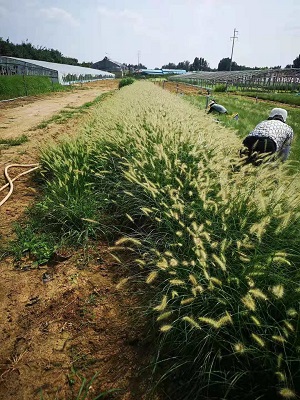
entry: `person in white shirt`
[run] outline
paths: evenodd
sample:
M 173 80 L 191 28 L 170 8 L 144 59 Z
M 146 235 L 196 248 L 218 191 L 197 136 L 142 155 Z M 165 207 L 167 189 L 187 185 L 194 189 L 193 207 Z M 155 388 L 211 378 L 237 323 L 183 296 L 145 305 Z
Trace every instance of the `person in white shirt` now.
M 247 156 L 247 160 L 250 162 L 254 160 L 259 154 L 268 153 L 278 156 L 282 161 L 286 161 L 289 155 L 294 134 L 293 130 L 290 126 L 286 124 L 287 114 L 287 110 L 280 108 L 275 108 L 271 110 L 268 119 L 263 121 L 256 126 L 243 141 L 244 149 L 240 151 L 241 156 Z

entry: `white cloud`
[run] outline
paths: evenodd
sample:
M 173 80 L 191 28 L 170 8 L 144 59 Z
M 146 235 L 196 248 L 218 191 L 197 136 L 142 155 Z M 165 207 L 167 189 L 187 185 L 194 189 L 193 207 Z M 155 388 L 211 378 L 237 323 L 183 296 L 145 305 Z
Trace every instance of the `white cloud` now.
M 136 12 L 125 9 L 126 10 L 117 10 L 115 11 L 102 6 L 98 6 L 98 12 L 102 15 L 108 17 L 118 19 L 124 19 L 129 20 L 137 24 L 142 24 L 143 22 L 143 17 L 139 14 Z
M 122 10 L 113 10 L 103 6 L 99 6 L 97 10 L 100 15 L 104 17 L 118 21 L 118 24 L 122 22 L 128 25 L 138 34 L 149 38 L 156 39 L 161 39 L 162 35 L 162 31 L 158 32 L 155 28 L 151 28 L 143 16 L 137 12 L 126 9 Z
M 47 8 L 40 9 L 40 14 L 44 16 L 49 20 L 55 22 L 61 22 L 75 27 L 80 25 L 79 23 L 71 14 L 64 10 L 60 8 L 55 7 L 51 7 L 46 9 Z
M 297 34 L 298 33 L 300 33 L 300 26 L 296 25 L 298 26 L 284 26 L 283 30 L 284 29 L 286 31 Z
M 23 4 L 27 7 L 30 8 L 34 7 L 38 7 L 39 5 L 39 1 L 37 0 L 28 0 Z
M 8 11 L 5 7 L 0 4 L 0 17 L 3 18 L 7 17 L 8 13 Z

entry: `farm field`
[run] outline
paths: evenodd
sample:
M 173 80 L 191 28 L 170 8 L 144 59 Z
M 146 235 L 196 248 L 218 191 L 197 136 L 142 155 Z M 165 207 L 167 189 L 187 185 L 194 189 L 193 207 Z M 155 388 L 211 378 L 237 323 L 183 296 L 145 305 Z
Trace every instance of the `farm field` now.
M 223 93 L 216 93 L 209 96 L 217 102 L 225 106 L 228 111 L 228 115 L 215 115 L 211 114 L 212 119 L 217 123 L 220 123 L 226 127 L 234 130 L 241 139 L 242 139 L 260 122 L 267 118 L 272 108 L 279 107 L 286 109 L 288 112 L 288 117 L 287 122 L 293 129 L 295 135 L 289 160 L 298 163 L 300 159 L 300 140 L 298 134 L 300 131 L 300 110 L 299 106 L 285 104 L 261 99 L 257 101 L 253 98 L 245 98 L 245 96 Z M 196 96 L 188 93 L 184 98 L 201 109 L 205 111 L 206 101 L 206 96 L 200 95 Z M 237 114 L 239 115 L 237 120 L 233 118 Z M 295 168 L 299 170 L 299 165 L 295 165 Z
M 260 99 L 284 103 L 285 104 L 295 105 L 300 106 L 300 97 L 299 93 L 275 93 L 269 93 L 257 91 L 257 92 L 253 91 L 251 92 L 239 92 L 240 96 L 241 95 L 252 97 L 256 97 Z
M 16 262 L 5 250 L 6 244 L 14 238 L 13 223 L 20 219 L 29 205 L 37 201 L 39 197 L 39 185 L 31 175 L 25 175 L 16 182 L 14 194 L 0 209 L 0 267 L 1 271 L 0 292 L 1 333 L 0 370 L 1 382 L 0 399 L 46 399 L 76 399 L 82 386 L 81 400 L 90 385 L 88 384 L 96 372 L 100 372 L 90 392 L 90 398 L 113 389 L 122 389 L 121 399 L 142 399 L 149 388 L 148 378 L 140 378 L 140 372 L 149 360 L 149 345 L 143 335 L 145 320 L 134 318 L 134 310 L 139 307 L 140 294 L 128 296 L 126 291 L 120 293 L 115 287 L 123 272 L 108 253 L 106 242 L 99 242 L 87 251 L 71 251 L 67 256 L 52 260 L 49 266 L 42 266 L 37 269 L 16 268 Z M 71 93 L 55 93 L 50 95 L 26 98 L 0 104 L 1 138 L 11 139 L 26 135 L 29 141 L 19 146 L 0 145 L 1 185 L 5 183 L 3 176 L 4 165 L 15 163 L 33 163 L 38 161 L 40 146 L 49 142 L 59 142 L 63 136 L 75 135 L 88 117 L 87 113 L 76 114 L 59 124 L 54 120 L 44 128 L 36 129 L 38 125 L 65 110 L 76 110 L 88 102 L 92 102 L 104 93 L 108 94 L 118 88 L 118 81 L 100 81 L 84 85 L 84 90 L 79 88 Z M 42 275 L 46 272 L 50 273 L 49 282 L 44 283 Z M 16 168 L 12 170 L 12 177 L 23 170 Z M 24 256 L 22 266 L 30 261 Z
M 95 399 L 102 393 L 105 398 L 127 400 L 208 399 L 257 399 L 295 398 L 299 390 L 298 324 L 299 320 L 299 177 L 283 166 L 254 168 L 241 166 L 237 155 L 241 140 L 232 129 L 227 129 L 201 110 L 201 98 L 184 96 L 197 107 L 150 82 L 139 82 L 93 101 L 87 113 L 74 113 L 67 118 L 53 118 L 49 112 L 42 128 L 35 129 L 45 118 L 36 121 L 29 132 L 16 130 L 18 134 L 27 133 L 29 141 L 19 146 L 2 149 L 5 162 L 39 160 L 38 143 L 52 137 L 56 143 L 44 145 L 41 153 L 42 175 L 24 179 L 16 185 L 17 191 L 2 209 L 6 225 L 2 225 L 2 237 L 17 238 L 10 250 L 2 248 L 1 315 L 3 319 L 1 375 L 3 386 L 0 398 Z M 13 235 L 11 225 L 31 202 L 34 206 Z M 234 99 L 235 110 L 244 108 Z M 152 392 L 160 381 L 159 391 Z
M 70 86 L 63 86 L 59 84 L 52 84 L 49 78 L 45 77 L 33 76 L 19 76 L 13 75 L 15 76 L 0 76 L 0 100 L 17 98 L 17 97 L 38 95 L 44 93 L 50 93 L 56 91 L 68 91 L 71 89 Z

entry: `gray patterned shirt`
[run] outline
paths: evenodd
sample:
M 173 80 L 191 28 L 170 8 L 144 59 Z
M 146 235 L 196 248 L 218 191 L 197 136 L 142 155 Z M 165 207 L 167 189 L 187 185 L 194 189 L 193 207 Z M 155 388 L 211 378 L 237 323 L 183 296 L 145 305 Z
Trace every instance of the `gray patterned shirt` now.
M 258 124 L 254 129 L 248 136 L 262 137 L 266 137 L 271 138 L 275 142 L 277 151 L 281 150 L 282 147 L 290 145 L 294 135 L 293 130 L 290 126 L 278 120 L 265 120 Z
M 223 106 L 219 104 L 215 103 L 210 106 L 209 112 L 216 111 L 220 113 L 220 114 L 224 114 L 227 113 L 227 109 Z

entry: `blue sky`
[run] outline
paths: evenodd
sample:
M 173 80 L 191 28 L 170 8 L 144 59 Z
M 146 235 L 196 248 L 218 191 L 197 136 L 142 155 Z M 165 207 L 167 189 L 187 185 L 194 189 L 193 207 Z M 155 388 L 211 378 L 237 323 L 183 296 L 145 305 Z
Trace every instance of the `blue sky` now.
M 191 61 L 197 56 L 205 58 L 213 68 L 217 67 L 219 60 L 225 57 L 230 57 L 231 49 L 231 37 L 235 27 L 238 31 L 238 39 L 235 45 L 233 58 L 238 64 L 250 66 L 266 66 L 285 65 L 291 63 L 300 54 L 300 0 L 150 0 L 53 0 L 0 0 L 0 37 L 18 44 L 27 39 L 34 45 L 57 49 L 67 56 L 74 57 L 81 61 L 99 61 L 106 55 L 117 61 L 136 64 L 138 60 L 138 51 L 140 51 L 140 61 L 149 68 L 160 67 L 168 62 Z

